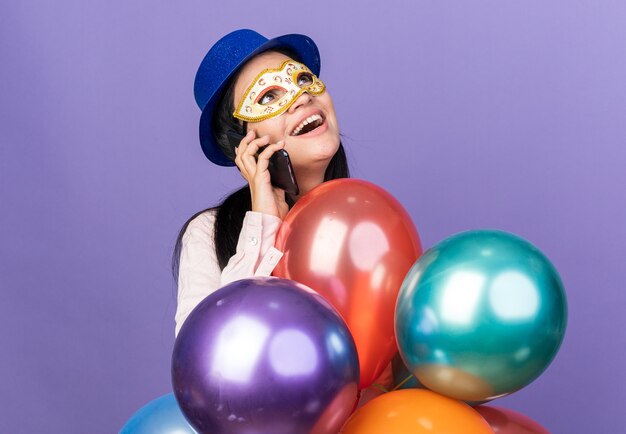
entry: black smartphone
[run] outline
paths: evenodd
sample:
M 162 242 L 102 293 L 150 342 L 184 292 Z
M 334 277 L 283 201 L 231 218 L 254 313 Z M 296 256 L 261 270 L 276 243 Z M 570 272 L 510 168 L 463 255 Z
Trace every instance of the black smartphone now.
M 279 188 L 292 195 L 299 195 L 299 190 L 293 168 L 291 164 L 288 152 L 282 149 L 273 154 L 270 158 L 269 163 L 268 170 L 270 173 L 271 182 L 275 187 Z M 226 133 L 232 147 L 238 147 L 244 136 L 239 133 L 232 130 L 230 130 Z M 258 153 L 260 153 L 264 148 L 261 148 Z

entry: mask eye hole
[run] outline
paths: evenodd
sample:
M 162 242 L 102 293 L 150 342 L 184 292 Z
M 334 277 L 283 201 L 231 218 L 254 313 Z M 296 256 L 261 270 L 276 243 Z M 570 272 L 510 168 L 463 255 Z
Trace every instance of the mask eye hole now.
M 260 93 L 258 97 L 256 98 L 255 103 L 262 105 L 268 105 L 274 103 L 287 93 L 286 89 L 279 86 L 271 86 L 266 89 Z
M 303 87 L 312 85 L 314 80 L 313 79 L 313 74 L 309 72 L 304 71 L 299 73 L 297 77 L 296 82 L 299 87 Z

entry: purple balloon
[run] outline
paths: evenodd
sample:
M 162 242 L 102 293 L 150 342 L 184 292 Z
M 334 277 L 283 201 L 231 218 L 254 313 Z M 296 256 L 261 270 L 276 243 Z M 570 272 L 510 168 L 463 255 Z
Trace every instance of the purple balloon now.
M 336 434 L 353 410 L 358 397 L 359 369 L 356 347 L 346 324 L 335 310 L 319 295 L 307 287 L 290 280 L 275 278 L 253 278 L 233 282 L 205 298 L 192 312 L 179 332 L 174 348 L 172 364 L 173 389 L 181 409 L 192 425 L 202 433 L 261 434 Z

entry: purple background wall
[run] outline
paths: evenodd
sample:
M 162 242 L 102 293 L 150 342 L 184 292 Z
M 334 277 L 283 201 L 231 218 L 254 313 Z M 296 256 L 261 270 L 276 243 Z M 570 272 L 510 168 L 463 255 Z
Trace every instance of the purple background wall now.
M 626 240 L 626 4 L 622 1 L 414 1 L 305 3 L 172 1 L 3 0 L 0 6 L 0 188 L 1 198 L 0 327 L 0 432 L 115 433 L 132 413 L 149 401 L 170 391 L 169 364 L 174 332 L 175 291 L 168 267 L 175 234 L 188 215 L 211 204 L 242 182 L 236 171 L 214 167 L 203 157 L 197 139 L 198 111 L 191 92 L 197 65 L 210 45 L 229 30 L 248 26 L 270 36 L 293 32 L 309 34 L 317 41 L 323 56 L 322 76 L 333 95 L 355 176 L 375 182 L 392 192 L 409 210 L 427 247 L 458 231 L 474 228 L 500 228 L 519 234 L 539 246 L 560 270 L 569 297 L 570 319 L 567 337 L 556 360 L 538 380 L 515 395 L 495 402 L 528 414 L 557 434 L 621 432 L 625 424 L 626 378 L 624 255 Z

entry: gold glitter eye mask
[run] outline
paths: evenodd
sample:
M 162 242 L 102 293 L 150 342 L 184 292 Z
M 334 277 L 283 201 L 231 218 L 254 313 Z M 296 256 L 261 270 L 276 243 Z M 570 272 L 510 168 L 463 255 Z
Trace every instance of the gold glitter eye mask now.
M 259 122 L 272 117 L 278 116 L 288 109 L 304 91 L 315 96 L 325 93 L 325 84 L 303 64 L 292 60 L 286 60 L 278 69 L 267 69 L 262 71 L 253 81 L 244 94 L 233 114 L 236 118 L 249 122 Z

